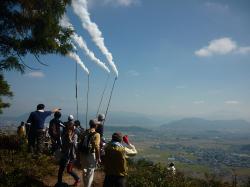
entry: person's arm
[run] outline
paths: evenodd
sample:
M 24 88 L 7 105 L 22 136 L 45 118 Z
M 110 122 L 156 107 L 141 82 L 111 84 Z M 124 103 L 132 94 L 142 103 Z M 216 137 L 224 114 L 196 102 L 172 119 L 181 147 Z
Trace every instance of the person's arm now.
M 27 121 L 27 124 L 31 124 L 32 123 L 33 113 L 30 113 L 29 117 Z
M 53 113 L 58 112 L 62 109 L 58 108 L 56 108 L 50 111 Z
M 135 156 L 137 154 L 137 150 L 136 150 L 135 146 L 130 143 L 129 142 L 128 147 L 125 147 L 125 152 L 126 156 L 130 157 L 131 156 Z

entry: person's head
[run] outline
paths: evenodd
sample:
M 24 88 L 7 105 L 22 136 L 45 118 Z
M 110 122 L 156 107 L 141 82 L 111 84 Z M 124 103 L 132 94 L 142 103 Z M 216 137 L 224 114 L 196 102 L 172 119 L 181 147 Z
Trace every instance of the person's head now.
M 74 120 L 74 116 L 73 115 L 69 115 L 68 117 L 68 121 L 73 121 Z
M 37 106 L 37 110 L 44 110 L 45 106 L 44 104 L 38 104 Z
M 98 121 L 93 119 L 92 118 L 89 122 L 89 127 L 92 128 L 96 129 L 98 124 Z
M 80 121 L 78 120 L 75 121 L 75 126 L 78 127 L 80 127 Z
M 58 111 L 54 113 L 54 118 L 59 119 L 61 117 L 61 113 Z
M 104 121 L 105 119 L 105 115 L 103 114 L 99 114 L 97 118 L 99 122 L 100 121 Z
M 20 125 L 23 126 L 26 124 L 22 121 Z
M 172 161 L 169 165 L 169 167 L 173 167 L 174 165 L 174 163 Z
M 122 140 L 122 133 L 120 132 L 117 132 L 113 133 L 112 137 L 112 141 L 116 142 L 120 142 L 121 144 Z

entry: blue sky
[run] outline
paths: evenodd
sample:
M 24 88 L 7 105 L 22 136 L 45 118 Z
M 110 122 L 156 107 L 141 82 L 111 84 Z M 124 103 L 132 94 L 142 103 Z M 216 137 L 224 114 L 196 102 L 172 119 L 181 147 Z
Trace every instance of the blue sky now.
M 197 0 L 184 1 L 180 0 L 156 0 L 152 1 L 142 0 L 89 0 L 89 10 L 92 21 L 96 23 L 102 32 L 107 47 L 112 54 L 119 72 L 119 76 L 111 104 L 111 111 L 126 111 L 166 117 L 202 117 L 216 119 L 230 119 L 241 118 L 250 120 L 250 34 L 250 2 L 246 0 L 207 1 Z M 75 62 L 68 58 L 54 55 L 41 56 L 41 60 L 50 66 L 46 67 L 33 62 L 36 60 L 31 56 L 26 56 L 26 62 L 31 66 L 41 68 L 40 72 L 27 70 L 26 75 L 20 75 L 14 72 L 5 74 L 15 95 L 11 101 L 12 106 L 4 111 L 4 116 L 19 115 L 34 110 L 36 105 L 42 101 L 48 108 L 61 107 L 64 113 L 75 113 Z M 107 73 L 90 61 L 80 48 L 78 54 L 90 71 L 90 108 L 92 116 L 96 110 L 104 86 Z M 95 45 L 87 31 L 82 28 L 80 19 L 75 15 L 71 7 L 69 7 L 67 14 L 79 35 L 85 39 L 89 47 L 99 59 L 106 63 L 106 58 Z M 80 111 L 85 113 L 86 103 L 87 75 L 78 67 L 79 81 L 79 95 Z M 105 109 L 109 92 L 113 82 L 114 74 L 112 74 L 102 111 Z

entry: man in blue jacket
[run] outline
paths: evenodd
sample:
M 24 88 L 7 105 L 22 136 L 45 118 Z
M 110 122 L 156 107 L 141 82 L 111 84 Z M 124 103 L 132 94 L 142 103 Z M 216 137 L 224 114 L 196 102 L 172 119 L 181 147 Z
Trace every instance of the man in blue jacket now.
M 35 147 L 37 152 L 38 153 L 42 153 L 43 149 L 44 140 L 45 132 L 45 125 L 44 125 L 46 118 L 52 114 L 53 113 L 60 111 L 62 109 L 57 108 L 52 110 L 53 111 L 46 111 L 44 110 L 45 106 L 44 104 L 38 104 L 37 106 L 37 110 L 33 112 L 31 112 L 29 117 L 27 121 L 30 125 L 30 128 L 28 136 L 28 142 L 29 152 L 32 152 L 33 154 Z

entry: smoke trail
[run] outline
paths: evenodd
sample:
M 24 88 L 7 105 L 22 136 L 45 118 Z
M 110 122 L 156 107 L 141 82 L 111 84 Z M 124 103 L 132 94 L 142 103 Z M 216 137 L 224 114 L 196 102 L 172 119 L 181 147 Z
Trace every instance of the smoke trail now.
M 88 69 L 81 60 L 79 56 L 75 53 L 73 52 L 71 52 L 67 54 L 67 56 L 74 60 L 82 67 L 85 72 L 89 75 L 89 70 Z
M 94 53 L 88 49 L 87 45 L 84 39 L 80 36 L 75 33 L 74 33 L 72 37 L 72 38 L 77 45 L 84 50 L 85 54 L 94 62 L 109 73 L 110 73 L 110 71 L 108 67 L 96 57 Z M 70 22 L 67 16 L 65 14 L 60 21 L 60 24 L 64 27 L 70 27 L 73 31 L 74 29 L 74 28 L 72 24 Z
M 86 44 L 86 43 L 81 36 L 79 36 L 76 34 L 75 33 L 72 37 L 79 47 L 83 49 L 88 57 L 97 64 L 109 73 L 110 73 L 110 71 L 108 67 L 102 62 L 97 58 L 95 56 L 93 52 L 89 50 Z
M 114 62 L 113 63 L 113 58 L 111 53 L 109 52 L 104 43 L 104 38 L 102 37 L 102 33 L 99 29 L 97 25 L 93 22 L 91 21 L 89 11 L 88 13 L 87 4 L 87 0 L 73 0 L 72 2 L 72 6 L 75 13 L 75 14 L 79 16 L 82 22 L 82 26 L 88 31 L 92 38 L 92 39 L 97 46 L 106 57 L 109 63 L 118 78 L 118 71 Z

